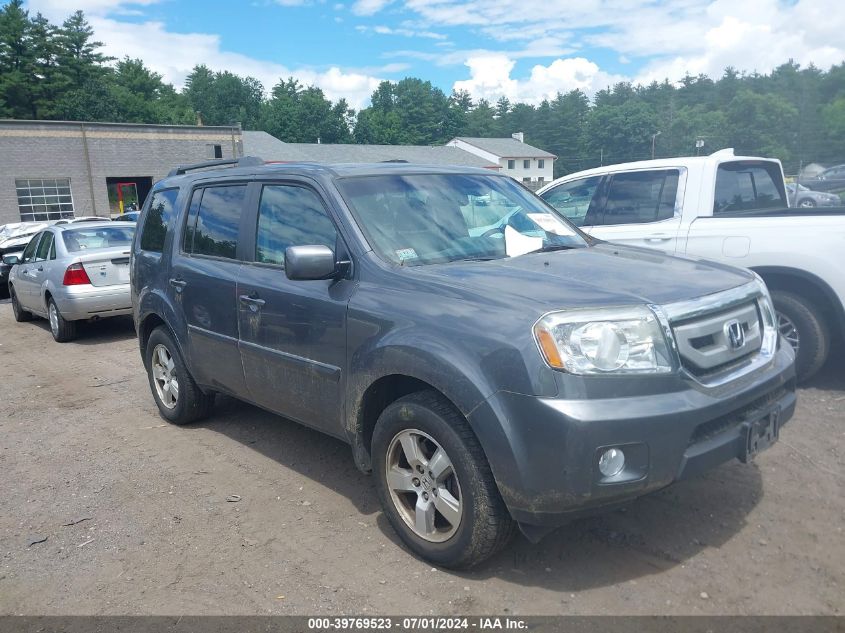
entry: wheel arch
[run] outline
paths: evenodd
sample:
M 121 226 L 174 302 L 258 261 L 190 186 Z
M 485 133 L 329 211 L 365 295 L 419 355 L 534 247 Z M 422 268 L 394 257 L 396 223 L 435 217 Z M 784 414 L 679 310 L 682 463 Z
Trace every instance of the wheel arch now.
M 833 289 L 824 280 L 809 272 L 794 268 L 774 266 L 763 266 L 751 268 L 763 278 L 770 290 L 779 290 L 791 292 L 809 300 L 821 308 L 823 317 L 828 327 L 835 328 L 838 323 L 838 333 L 841 337 L 845 337 L 845 308 Z
M 467 410 L 458 403 L 448 388 L 444 388 L 435 381 L 403 372 L 386 373 L 371 381 L 351 405 L 352 409 L 347 420 L 347 431 L 352 445 L 356 466 L 361 470 L 366 472 L 371 470 L 371 444 L 374 428 L 381 413 L 391 404 L 403 396 L 422 391 L 433 391 L 449 403 L 466 419 L 472 429 Z M 472 430 L 483 449 L 483 438 L 478 436 L 477 429 Z

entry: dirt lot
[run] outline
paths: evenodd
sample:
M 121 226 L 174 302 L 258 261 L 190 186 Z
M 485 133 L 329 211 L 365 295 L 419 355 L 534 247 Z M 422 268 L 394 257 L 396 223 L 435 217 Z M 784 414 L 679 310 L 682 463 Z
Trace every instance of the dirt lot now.
M 783 431 L 781 442 L 748 467 L 736 462 L 638 501 L 628 510 L 568 525 L 535 547 L 520 537 L 507 550 L 475 572 L 456 574 L 424 564 L 404 551 L 379 511 L 370 478 L 357 472 L 345 444 L 233 400 L 220 401 L 211 419 L 183 429 L 165 425 L 158 416 L 142 368 L 130 320 L 123 319 L 87 327 L 77 343 L 54 344 L 44 321 L 16 325 L 6 300 L 0 304 L 0 474 L 0 614 L 482 614 L 486 613 L 537 614 L 841 614 L 845 609 L 845 363 L 833 364 L 800 396 L 798 414 Z M 229 495 L 240 495 L 240 502 L 226 502 Z

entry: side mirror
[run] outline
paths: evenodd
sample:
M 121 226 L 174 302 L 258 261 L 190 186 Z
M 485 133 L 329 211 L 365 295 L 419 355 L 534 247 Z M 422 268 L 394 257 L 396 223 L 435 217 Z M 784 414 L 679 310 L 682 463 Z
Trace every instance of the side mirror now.
M 17 255 L 7 255 L 3 256 L 3 263 L 11 266 L 20 263 L 20 257 Z
M 284 264 L 286 277 L 291 280 L 319 280 L 333 278 L 337 271 L 337 263 L 333 250 L 324 245 L 289 246 L 285 251 L 285 260 Z

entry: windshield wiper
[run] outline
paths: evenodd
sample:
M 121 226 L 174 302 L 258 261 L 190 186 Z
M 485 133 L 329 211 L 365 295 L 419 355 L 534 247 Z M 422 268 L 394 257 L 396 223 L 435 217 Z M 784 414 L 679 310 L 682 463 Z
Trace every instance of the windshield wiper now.
M 533 253 L 541 253 L 575 249 L 580 247 L 572 245 L 552 244 L 545 244 L 540 248 L 530 252 Z

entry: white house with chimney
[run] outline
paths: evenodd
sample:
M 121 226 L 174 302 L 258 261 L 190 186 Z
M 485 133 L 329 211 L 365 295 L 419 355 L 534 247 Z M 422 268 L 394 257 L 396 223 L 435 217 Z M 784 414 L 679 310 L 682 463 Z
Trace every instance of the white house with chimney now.
M 553 180 L 553 164 L 557 157 L 546 151 L 525 143 L 523 132 L 515 133 L 509 138 L 493 138 L 457 137 L 448 142 L 447 145 L 456 147 L 499 165 L 501 172 L 535 189 Z

